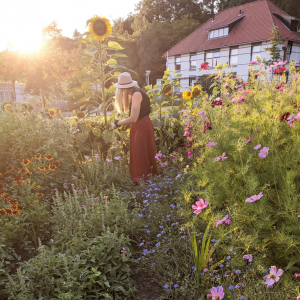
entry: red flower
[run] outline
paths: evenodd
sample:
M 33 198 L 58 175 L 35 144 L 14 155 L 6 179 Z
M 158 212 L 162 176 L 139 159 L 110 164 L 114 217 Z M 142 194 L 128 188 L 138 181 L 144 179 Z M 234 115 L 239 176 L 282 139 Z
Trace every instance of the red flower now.
M 284 121 L 285 119 L 285 122 L 290 115 L 290 112 L 286 112 L 280 117 L 281 121 Z

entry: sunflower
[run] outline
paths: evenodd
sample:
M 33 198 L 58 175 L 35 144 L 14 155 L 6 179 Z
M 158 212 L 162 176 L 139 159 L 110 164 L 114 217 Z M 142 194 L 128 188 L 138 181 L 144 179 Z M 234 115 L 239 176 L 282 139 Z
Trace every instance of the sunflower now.
M 45 155 L 45 159 L 49 161 L 53 159 L 53 156 L 49 154 L 47 155 Z
M 37 194 L 34 196 L 37 198 L 41 198 L 45 195 L 41 193 Z
M 188 91 L 183 92 L 182 96 L 184 99 L 188 99 L 192 98 L 193 95 L 191 91 L 190 90 L 186 90 Z
M 194 87 L 192 93 L 194 97 L 196 97 L 200 95 L 201 91 L 201 90 L 197 88 L 195 90 Z
M 104 39 L 109 37 L 112 31 L 110 22 L 104 17 L 99 17 L 96 15 L 94 15 L 89 21 L 89 31 L 95 39 L 99 41 L 103 41 Z
M 4 184 L 0 182 L 0 189 L 1 191 L 4 187 Z M 1 196 L 2 196 L 2 195 L 1 194 Z
M 56 116 L 57 113 L 56 110 L 57 109 L 51 108 L 48 110 L 48 114 L 52 117 Z
M 12 111 L 12 105 L 11 104 L 7 104 L 4 106 L 4 110 L 7 111 Z
M 57 159 L 56 161 L 52 162 L 52 166 L 53 165 L 57 167 L 61 166 L 60 165 L 60 163 Z
M 77 124 L 77 119 L 73 117 L 72 116 L 72 120 L 74 124 Z
M 39 159 L 43 156 L 39 153 L 38 153 L 33 156 L 37 159 Z
M 57 109 L 56 108 L 56 113 L 59 115 L 61 115 L 61 110 Z
M 93 126 L 89 123 L 87 123 L 86 126 L 86 128 L 91 129 L 92 127 Z
M 84 118 L 85 115 L 84 112 L 78 112 L 77 115 L 78 118 Z
M 171 91 L 172 88 L 170 84 L 166 84 L 168 85 L 163 86 L 162 92 L 166 95 L 168 95 Z
M 23 159 L 23 163 L 26 167 L 28 165 L 30 161 L 28 160 L 30 159 Z
M 40 188 L 40 185 L 38 185 L 34 187 L 33 190 L 36 190 Z
M 54 171 L 57 167 L 54 165 L 52 164 L 48 166 L 48 169 Z

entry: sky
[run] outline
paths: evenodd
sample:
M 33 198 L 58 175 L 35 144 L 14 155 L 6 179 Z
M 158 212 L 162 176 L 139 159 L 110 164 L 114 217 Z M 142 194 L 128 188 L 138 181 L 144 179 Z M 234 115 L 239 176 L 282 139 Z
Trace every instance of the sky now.
M 41 36 L 42 29 L 48 25 L 53 21 L 56 21 L 64 36 L 72 37 L 75 29 L 82 33 L 88 31 L 85 27 L 86 21 L 94 15 L 103 16 L 112 21 L 120 17 L 125 18 L 130 12 L 134 12 L 135 5 L 140 1 L 138 0 L 50 0 L 1 0 L 0 29 L 0 51 L 4 51 L 11 42 L 15 49 L 26 51 L 36 51 L 41 43 Z

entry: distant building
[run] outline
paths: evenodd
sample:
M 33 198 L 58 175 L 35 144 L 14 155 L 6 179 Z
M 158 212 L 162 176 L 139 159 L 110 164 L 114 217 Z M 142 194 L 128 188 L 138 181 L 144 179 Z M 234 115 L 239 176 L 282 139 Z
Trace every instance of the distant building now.
M 262 60 L 265 58 L 270 59 L 269 53 L 264 48 L 271 46 L 270 41 L 271 30 L 277 26 L 280 32 L 284 43 L 280 48 L 285 47 L 286 53 L 282 49 L 282 58 L 284 54 L 288 62 L 292 59 L 296 62 L 300 63 L 300 20 L 289 15 L 268 0 L 260 0 L 232 8 L 220 12 L 178 43 L 164 54 L 167 59 L 167 67 L 181 74 L 180 85 L 184 87 L 192 86 L 202 76 L 206 76 L 214 72 L 214 67 L 221 63 L 226 64 L 233 65 L 232 72 L 242 77 L 243 81 L 248 79 L 248 65 L 258 57 Z M 200 65 L 205 62 L 209 63 L 210 69 L 199 72 Z M 157 83 L 161 83 L 158 79 Z
M 10 103 L 14 101 L 14 95 L 13 88 L 13 84 L 9 82 L 0 82 L 0 103 L 3 102 L 5 102 Z M 22 92 L 23 88 L 23 85 L 17 82 L 15 84 L 16 101 L 21 103 L 25 102 Z

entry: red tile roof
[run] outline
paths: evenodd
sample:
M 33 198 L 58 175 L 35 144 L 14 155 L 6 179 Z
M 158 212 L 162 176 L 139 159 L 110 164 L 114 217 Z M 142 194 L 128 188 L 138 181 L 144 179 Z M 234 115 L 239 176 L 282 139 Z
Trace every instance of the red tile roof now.
M 269 40 L 271 31 L 274 26 L 278 26 L 283 39 L 298 41 L 300 42 L 300 33 L 292 32 L 279 20 L 272 14 L 275 13 L 285 15 L 289 15 L 268 0 L 257 0 L 257 1 L 231 8 L 223 11 L 215 15 L 213 23 L 212 18 L 205 23 L 169 50 L 168 51 L 168 56 L 179 54 L 224 47 L 228 46 Z M 208 29 L 217 28 L 227 25 L 245 15 L 232 31 L 229 36 L 208 40 Z M 242 15 L 238 16 L 241 9 Z

